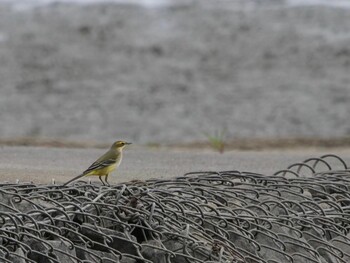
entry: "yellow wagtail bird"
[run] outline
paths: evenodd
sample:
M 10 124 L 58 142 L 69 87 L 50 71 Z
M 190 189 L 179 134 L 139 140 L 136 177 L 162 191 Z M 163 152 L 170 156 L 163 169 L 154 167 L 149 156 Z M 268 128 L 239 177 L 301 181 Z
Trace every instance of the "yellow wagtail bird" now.
M 66 182 L 63 186 L 65 186 L 74 181 L 84 176 L 98 176 L 103 185 L 105 184 L 100 177 L 105 176 L 105 182 L 109 185 L 108 181 L 108 177 L 110 173 L 116 169 L 120 164 L 122 160 L 122 151 L 125 146 L 130 144 L 132 144 L 124 141 L 115 141 L 109 150 L 99 158 L 86 170 L 81 174 Z

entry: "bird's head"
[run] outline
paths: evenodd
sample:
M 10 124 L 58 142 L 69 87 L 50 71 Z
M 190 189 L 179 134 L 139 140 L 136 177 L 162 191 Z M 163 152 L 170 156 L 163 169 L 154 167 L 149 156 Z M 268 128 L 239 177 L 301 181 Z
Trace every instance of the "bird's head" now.
M 130 145 L 131 143 L 123 141 L 118 141 L 114 142 L 111 148 L 116 150 L 120 150 L 124 148 L 126 145 Z

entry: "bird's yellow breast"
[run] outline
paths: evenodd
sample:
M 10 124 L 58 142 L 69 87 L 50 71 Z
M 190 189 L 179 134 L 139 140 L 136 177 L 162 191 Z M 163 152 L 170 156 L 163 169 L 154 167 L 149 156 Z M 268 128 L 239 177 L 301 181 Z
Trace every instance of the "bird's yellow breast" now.
M 108 166 L 104 168 L 100 169 L 93 170 L 85 175 L 86 176 L 104 176 L 112 172 L 116 169 L 116 165 L 118 164 L 115 164 Z

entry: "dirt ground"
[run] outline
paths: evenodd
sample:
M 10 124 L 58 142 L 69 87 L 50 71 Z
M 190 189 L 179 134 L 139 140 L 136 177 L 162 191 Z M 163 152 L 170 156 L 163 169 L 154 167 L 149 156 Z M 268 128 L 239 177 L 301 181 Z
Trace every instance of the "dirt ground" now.
M 320 6 L 300 7 L 288 7 L 281 1 L 273 1 L 253 7 L 244 3 L 249 1 L 200 1 L 182 1 L 178 4 L 156 8 L 147 8 L 131 5 L 118 5 L 104 4 L 89 6 L 54 4 L 29 11 L 15 11 L 4 5 L 0 6 L 0 138 L 52 138 L 60 140 L 106 142 L 120 138 L 142 144 L 153 143 L 184 143 L 207 139 L 205 134 L 225 129 L 228 139 L 254 138 L 317 137 L 321 138 L 346 137 L 350 134 L 349 110 L 350 54 L 350 10 Z

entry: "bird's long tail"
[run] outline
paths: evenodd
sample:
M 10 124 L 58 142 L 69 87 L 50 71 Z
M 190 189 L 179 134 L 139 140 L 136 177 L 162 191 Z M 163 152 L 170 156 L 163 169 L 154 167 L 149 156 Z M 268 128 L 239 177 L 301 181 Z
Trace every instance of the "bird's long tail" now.
M 67 182 L 62 185 L 63 186 L 65 186 L 78 179 L 84 176 L 86 174 L 82 173 L 84 174 L 81 174 L 73 178 Z

